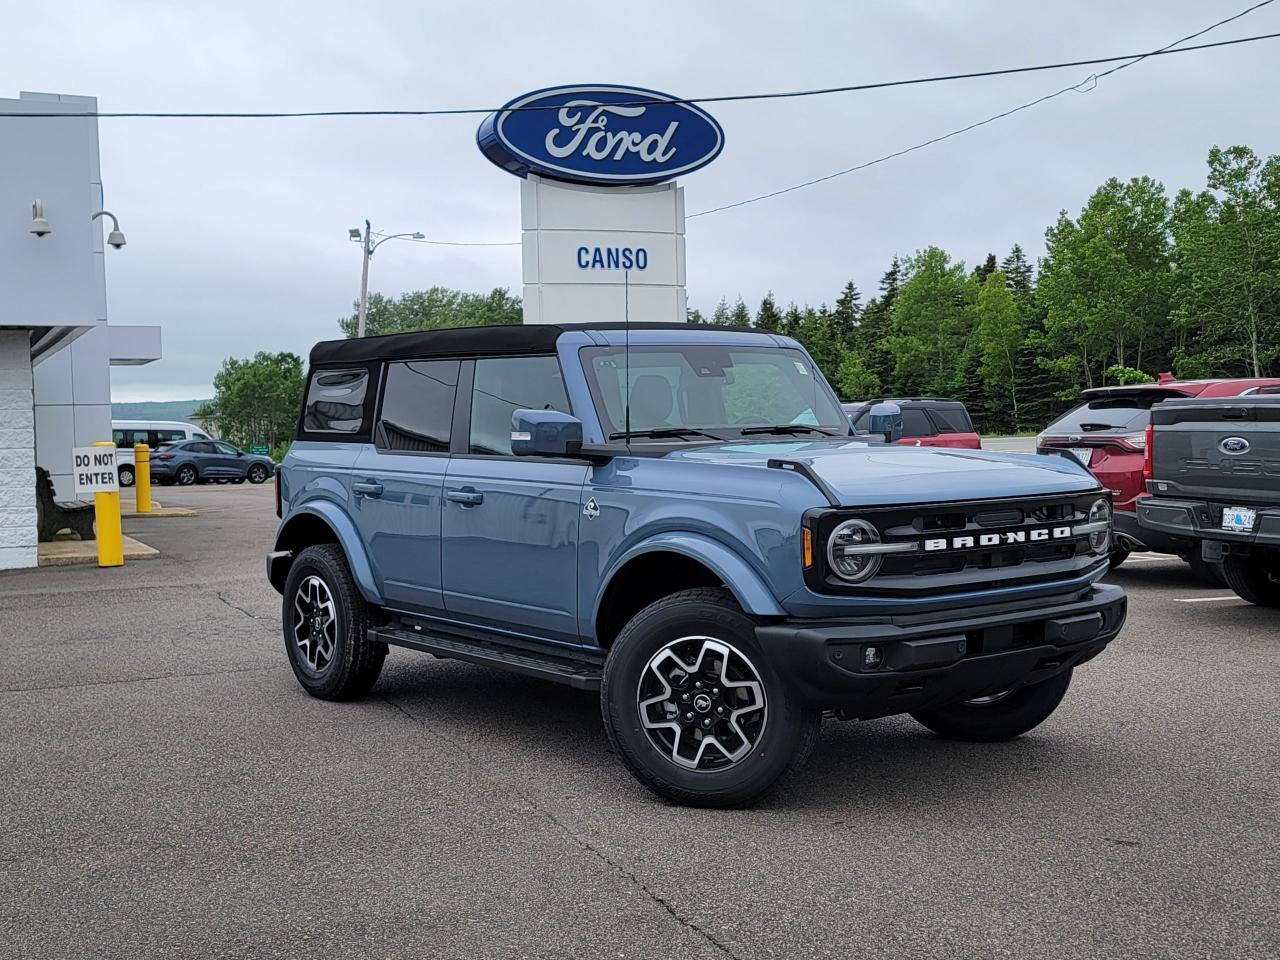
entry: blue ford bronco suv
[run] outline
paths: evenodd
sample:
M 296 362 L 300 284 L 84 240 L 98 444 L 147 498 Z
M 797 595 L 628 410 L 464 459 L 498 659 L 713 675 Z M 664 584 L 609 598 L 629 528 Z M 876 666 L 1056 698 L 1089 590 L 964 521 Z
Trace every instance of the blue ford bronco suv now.
M 1096 656 L 1121 629 L 1127 609 L 1123 590 L 1099 582 L 1108 567 L 1112 520 L 1108 493 L 1071 459 L 892 445 L 854 432 L 829 384 L 797 341 L 765 332 L 669 324 L 465 328 L 320 343 L 314 347 L 297 438 L 276 476 L 280 525 L 267 576 L 283 597 L 283 633 L 292 670 L 310 695 L 330 700 L 358 699 L 376 683 L 389 645 L 490 665 L 600 693 L 605 728 L 619 757 L 643 784 L 675 802 L 717 807 L 745 803 L 803 764 L 815 743 L 823 713 L 856 720 L 906 713 L 943 737 L 983 741 L 1016 737 L 1048 718 L 1066 693 L 1074 668 Z M 890 440 L 900 427 L 888 405 L 876 421 Z

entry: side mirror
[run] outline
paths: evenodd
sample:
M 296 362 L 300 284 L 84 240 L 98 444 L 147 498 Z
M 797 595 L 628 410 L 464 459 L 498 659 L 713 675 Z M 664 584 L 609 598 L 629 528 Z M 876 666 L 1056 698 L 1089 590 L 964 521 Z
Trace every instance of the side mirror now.
M 872 406 L 869 412 L 868 427 L 869 432 L 882 434 L 887 443 L 894 443 L 901 439 L 903 431 L 903 421 L 901 409 L 896 403 L 882 402 Z
M 577 456 L 583 446 L 583 426 L 581 421 L 569 414 L 553 410 L 516 409 L 512 415 L 512 428 L 511 439 L 512 451 L 515 455 L 556 457 Z

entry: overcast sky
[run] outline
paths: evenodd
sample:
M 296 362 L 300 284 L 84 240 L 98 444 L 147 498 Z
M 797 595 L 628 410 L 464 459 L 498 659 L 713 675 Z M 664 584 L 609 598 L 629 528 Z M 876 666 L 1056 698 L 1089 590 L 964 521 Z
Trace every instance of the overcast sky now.
M 899 0 L 781 3 L 710 0 L 625 5 L 507 2 L 106 2 L 6 4 L 0 97 L 30 90 L 98 96 L 101 110 L 410 109 L 498 105 L 527 90 L 574 81 L 632 84 L 690 97 L 846 84 L 1106 55 L 1155 48 L 1247 7 L 1250 0 L 1083 0 L 1063 5 L 1010 0 Z M 519 240 L 518 181 L 484 160 L 474 144 L 477 117 L 259 120 L 101 120 L 102 169 L 108 207 L 117 213 L 130 244 L 107 258 L 110 320 L 163 325 L 164 360 L 112 372 L 116 400 L 204 398 L 223 357 L 264 349 L 306 352 L 314 341 L 338 336 L 337 321 L 358 293 L 361 255 L 346 233 L 366 217 L 386 232 L 422 230 L 429 238 L 478 241 Z M 722 295 L 755 304 L 771 288 L 780 301 L 830 302 L 850 277 L 869 295 L 892 257 L 935 243 L 970 264 L 1019 242 L 1034 256 L 1060 208 L 1075 212 L 1106 177 L 1151 174 L 1169 187 L 1202 186 L 1208 147 L 1245 142 L 1261 153 L 1279 153 L 1280 40 L 1145 61 L 1097 85 L 934 147 L 809 189 L 687 223 L 689 304 L 708 313 Z M 801 99 L 711 105 L 727 134 L 722 157 L 683 180 L 689 213 L 839 170 L 944 132 L 1082 79 L 1090 69 Z M 390 295 L 439 284 L 471 290 L 520 289 L 519 247 L 468 248 L 392 242 L 380 248 L 371 267 L 371 289 Z M 1214 32 L 1207 40 L 1280 31 L 1280 3 Z

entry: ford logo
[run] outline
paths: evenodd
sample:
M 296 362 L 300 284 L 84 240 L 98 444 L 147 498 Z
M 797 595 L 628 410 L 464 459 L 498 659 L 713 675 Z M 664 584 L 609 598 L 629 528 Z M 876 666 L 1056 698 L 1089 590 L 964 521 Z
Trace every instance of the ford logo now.
M 1221 452 L 1228 454 L 1242 454 L 1246 452 L 1250 449 L 1251 445 L 1249 441 L 1242 437 L 1228 437 L 1219 442 L 1218 446 Z
M 608 85 L 574 85 L 544 89 L 520 96 L 484 119 L 476 135 L 480 150 L 496 165 L 520 177 L 532 173 L 573 182 L 608 185 L 654 184 L 700 168 L 713 161 L 723 148 L 724 134 L 717 121 L 694 104 L 677 102 L 669 95 L 642 88 Z

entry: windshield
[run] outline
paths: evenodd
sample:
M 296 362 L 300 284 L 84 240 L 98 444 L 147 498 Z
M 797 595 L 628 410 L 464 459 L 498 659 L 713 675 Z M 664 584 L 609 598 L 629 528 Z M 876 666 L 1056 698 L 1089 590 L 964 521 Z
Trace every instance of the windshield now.
M 622 435 L 626 429 L 626 392 L 630 395 L 630 435 L 659 433 L 665 439 L 724 439 L 749 434 L 810 435 L 850 435 L 850 423 L 802 351 L 779 347 L 728 347 L 694 344 L 674 346 L 633 346 L 630 351 L 629 391 L 623 391 L 628 363 L 623 347 L 587 347 L 581 351 L 584 368 L 606 435 Z
M 1144 430 L 1150 419 L 1150 409 L 1153 404 L 1168 398 L 1168 394 L 1150 391 L 1140 394 L 1095 398 L 1073 409 L 1045 428 L 1045 434 L 1069 433 L 1073 434 L 1096 433 L 1129 433 Z

